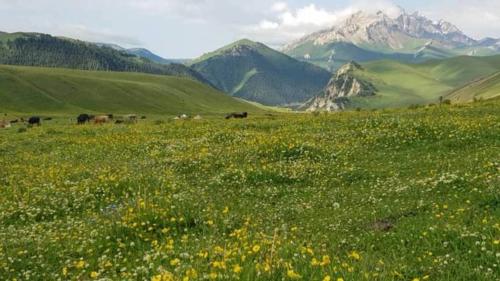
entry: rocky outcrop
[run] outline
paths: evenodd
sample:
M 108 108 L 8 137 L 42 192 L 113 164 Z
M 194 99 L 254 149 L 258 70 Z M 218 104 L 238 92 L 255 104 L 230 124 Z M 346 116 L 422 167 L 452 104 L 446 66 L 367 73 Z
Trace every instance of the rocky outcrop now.
M 362 66 L 354 62 L 350 62 L 339 69 L 330 81 L 321 94 L 311 99 L 300 108 L 307 111 L 340 111 L 345 109 L 348 105 L 351 97 L 366 97 L 375 95 L 377 90 L 374 85 L 367 81 L 362 80 L 355 75 L 355 72 L 363 70 Z

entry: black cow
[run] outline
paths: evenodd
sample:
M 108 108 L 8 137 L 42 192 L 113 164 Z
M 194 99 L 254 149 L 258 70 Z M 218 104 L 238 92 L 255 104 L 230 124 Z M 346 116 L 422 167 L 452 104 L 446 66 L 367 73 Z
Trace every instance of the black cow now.
M 247 112 L 243 112 L 241 113 L 231 113 L 226 116 L 225 119 L 232 119 L 230 118 L 241 119 L 246 118 L 248 117 L 248 113 Z
M 80 114 L 77 118 L 77 124 L 82 125 L 80 124 L 84 124 L 90 122 L 92 116 L 91 116 L 87 114 Z
M 28 119 L 28 124 L 31 126 L 35 125 L 40 126 L 41 124 L 41 118 L 37 116 L 33 116 Z

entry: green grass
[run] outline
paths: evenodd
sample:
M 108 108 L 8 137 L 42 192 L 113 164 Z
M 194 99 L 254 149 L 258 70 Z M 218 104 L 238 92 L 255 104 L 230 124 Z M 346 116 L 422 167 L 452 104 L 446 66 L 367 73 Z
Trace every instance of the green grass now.
M 473 81 L 490 75 L 500 71 L 500 56 L 484 57 L 473 57 L 463 56 L 442 60 L 433 60 L 419 64 L 407 64 L 395 61 L 388 60 L 371 62 L 363 64 L 364 70 L 358 71 L 354 74 L 361 78 L 372 82 L 378 90 L 377 95 L 372 97 L 354 98 L 353 97 L 351 107 L 375 108 L 387 108 L 404 107 L 415 104 L 421 104 L 438 103 L 440 95 L 446 97 L 456 89 L 464 86 Z
M 83 112 L 105 113 L 109 112 L 120 113 L 174 114 L 187 113 L 221 113 L 235 111 L 262 112 L 261 109 L 244 101 L 234 99 L 210 87 L 190 79 L 171 76 L 162 76 L 134 73 L 81 71 L 63 69 L 5 66 L 0 66 L 0 112 L 37 113 L 72 113 L 77 114 Z
M 481 99 L 489 99 L 494 98 L 500 96 L 500 73 L 496 73 L 486 78 L 481 79 L 465 86 L 456 90 L 448 95 L 446 97 L 450 99 L 455 102 L 468 102 Z
M 290 280 L 395 280 L 494 281 L 499 279 L 500 223 L 500 99 L 469 104 L 405 110 L 366 111 L 329 114 L 296 114 L 252 115 L 246 120 L 211 119 L 187 121 L 142 121 L 135 125 L 71 125 L 61 119 L 19 133 L 19 124 L 0 133 L 0 280 L 184 280 Z

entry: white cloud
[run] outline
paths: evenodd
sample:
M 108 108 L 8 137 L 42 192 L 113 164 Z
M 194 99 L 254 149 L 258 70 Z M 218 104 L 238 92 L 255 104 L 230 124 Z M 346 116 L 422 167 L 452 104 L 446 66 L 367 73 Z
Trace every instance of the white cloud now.
M 275 12 L 282 12 L 288 10 L 288 4 L 285 2 L 277 2 L 272 5 L 271 10 Z
M 290 42 L 306 35 L 324 28 L 328 28 L 338 23 L 354 12 L 355 10 L 350 7 L 343 9 L 330 11 L 324 8 L 319 7 L 313 3 L 296 9 L 290 8 L 290 6 L 283 2 L 276 2 L 267 9 L 271 12 L 267 15 L 268 19 L 261 20 L 258 24 L 252 24 L 241 27 L 242 36 L 267 43 L 273 46 L 279 46 Z
M 442 0 L 430 9 L 429 7 L 421 9 L 423 14 L 434 19 L 443 19 L 454 24 L 468 35 L 478 39 L 486 37 L 500 37 L 500 1 L 496 0 L 478 0 L 474 1 L 460 0 Z

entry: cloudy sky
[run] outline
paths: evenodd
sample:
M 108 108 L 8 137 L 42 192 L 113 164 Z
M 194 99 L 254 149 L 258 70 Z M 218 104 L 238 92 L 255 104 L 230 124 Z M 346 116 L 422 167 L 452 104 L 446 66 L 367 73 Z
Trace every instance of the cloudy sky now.
M 0 0 L 0 31 L 31 31 L 71 37 L 89 41 L 115 43 L 127 47 L 145 47 L 167 58 L 192 58 L 241 38 L 248 38 L 276 46 L 292 41 L 308 33 L 334 25 L 351 13 L 357 10 L 384 10 L 392 13 L 399 6 L 410 12 L 418 11 L 422 14 L 434 20 L 444 19 L 455 24 L 467 34 L 475 38 L 492 37 L 500 38 L 500 0 L 313 0 L 72 0 Z

